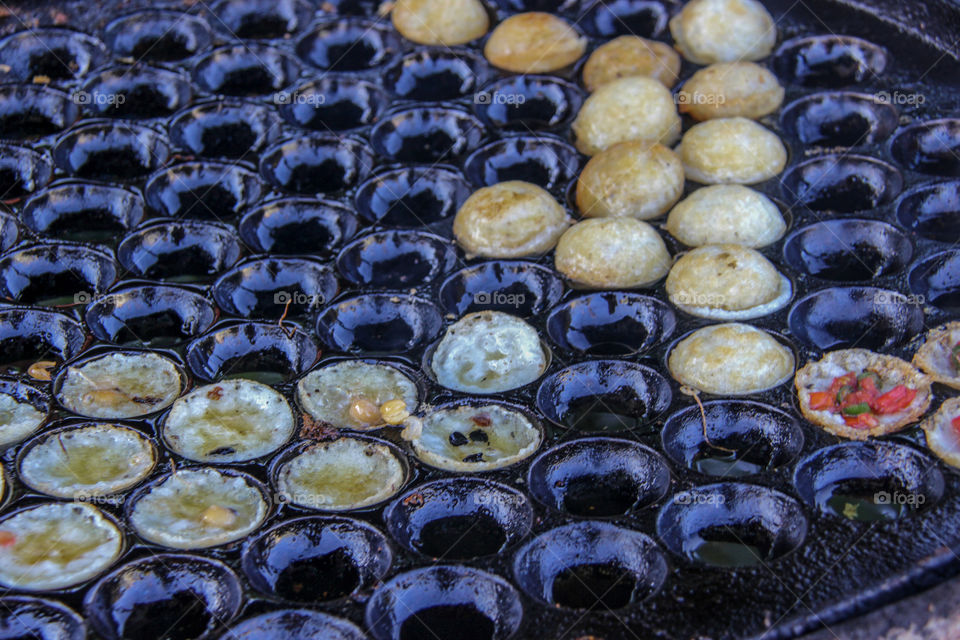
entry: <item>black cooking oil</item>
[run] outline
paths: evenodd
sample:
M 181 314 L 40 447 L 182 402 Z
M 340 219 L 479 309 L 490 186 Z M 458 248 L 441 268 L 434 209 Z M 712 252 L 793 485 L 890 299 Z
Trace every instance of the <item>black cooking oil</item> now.
M 555 604 L 563 607 L 579 609 L 592 609 L 596 608 L 613 610 L 623 608 L 632 602 L 637 585 L 636 578 L 633 573 L 614 563 L 589 563 L 565 568 L 555 576 L 552 587 L 552 599 Z
M 418 550 L 429 556 L 453 559 L 466 559 L 496 554 L 503 548 L 507 541 L 507 536 L 501 525 L 486 511 L 479 511 L 473 514 L 449 516 L 430 521 L 424 525 L 414 543 Z
M 406 619 L 401 626 L 398 640 L 432 640 L 454 638 L 458 640 L 493 640 L 496 629 L 494 622 L 472 605 L 462 604 L 460 605 L 439 605 L 419 610 Z

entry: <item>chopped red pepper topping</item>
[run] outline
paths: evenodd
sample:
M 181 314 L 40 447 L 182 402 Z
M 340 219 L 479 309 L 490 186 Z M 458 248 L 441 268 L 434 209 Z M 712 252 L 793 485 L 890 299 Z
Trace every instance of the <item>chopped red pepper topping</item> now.
M 897 413 L 908 408 L 917 395 L 917 390 L 899 384 L 882 394 L 878 385 L 882 381 L 875 371 L 867 371 L 858 375 L 852 372 L 847 373 L 834 379 L 826 391 L 811 392 L 809 400 L 810 409 L 820 411 L 828 411 L 841 414 L 847 425 L 857 428 L 870 428 L 878 425 L 877 416 Z M 956 425 L 960 434 L 960 425 Z
M 0 530 L 0 547 L 8 547 L 13 545 L 16 541 L 16 535 L 9 531 Z
M 960 415 L 959 415 L 955 417 L 954 417 L 951 422 L 953 428 L 956 433 L 960 436 Z

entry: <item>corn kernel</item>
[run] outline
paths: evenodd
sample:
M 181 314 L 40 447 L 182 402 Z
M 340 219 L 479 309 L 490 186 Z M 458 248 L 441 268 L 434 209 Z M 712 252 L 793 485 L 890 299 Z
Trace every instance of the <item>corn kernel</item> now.
M 27 372 L 30 377 L 36 380 L 45 381 L 51 380 L 51 371 L 56 365 L 56 363 L 52 361 L 39 361 L 29 365 Z
M 382 404 L 379 409 L 382 420 L 388 424 L 395 425 L 401 424 L 410 414 L 403 399 L 392 399 Z
M 203 511 L 201 519 L 204 525 L 225 528 L 235 523 L 237 519 L 236 513 L 231 509 L 217 505 L 211 505 Z
M 350 403 L 349 413 L 350 417 L 363 424 L 370 425 L 379 423 L 381 418 L 379 409 L 374 403 L 365 397 L 354 397 Z

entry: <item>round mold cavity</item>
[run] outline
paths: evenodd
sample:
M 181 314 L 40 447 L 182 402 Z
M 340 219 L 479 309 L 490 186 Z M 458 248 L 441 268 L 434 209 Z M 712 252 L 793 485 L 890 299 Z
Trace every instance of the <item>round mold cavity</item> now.
M 539 75 L 517 75 L 498 80 L 484 87 L 475 97 L 474 110 L 484 123 L 495 129 L 520 131 L 524 133 L 557 128 L 569 123 L 578 112 L 583 101 L 583 93 L 575 84 L 551 76 Z
M 231 100 L 219 100 L 195 106 L 181 112 L 174 117 L 169 126 L 170 139 L 178 147 L 196 156 L 210 158 L 228 158 L 239 159 L 256 152 L 277 138 L 281 130 L 280 121 L 274 111 L 267 106 Z
M 295 48 L 297 55 L 306 62 L 322 70 L 334 72 L 351 71 L 362 71 L 378 67 L 388 62 L 401 48 L 400 38 L 394 30 L 383 24 L 370 20 L 347 18 L 319 23 L 298 41 Z
M 51 242 L 17 249 L 0 256 L 0 296 L 11 301 L 48 306 L 63 304 L 88 303 L 96 295 L 104 291 L 117 279 L 117 265 L 111 253 L 91 246 L 69 243 Z
M 154 636 L 157 629 L 165 629 L 164 637 L 177 640 L 209 637 L 213 630 L 232 619 L 240 610 L 243 599 L 242 585 L 233 570 L 218 560 L 185 554 L 157 554 L 127 563 L 102 579 L 84 597 L 84 612 L 91 626 L 107 640 Z
M 133 275 L 145 278 L 170 281 L 201 281 L 221 272 L 237 261 L 241 250 L 239 240 L 231 227 L 220 223 L 182 220 L 174 221 L 153 222 L 126 236 L 117 249 L 118 261 Z
M 505 580 L 496 575 L 470 567 L 445 565 L 435 565 L 401 573 L 376 590 L 366 606 L 365 624 L 375 640 L 412 640 L 432 638 L 458 638 L 462 640 L 507 640 L 519 629 L 523 613 L 518 591 Z
M 472 153 L 464 162 L 464 174 L 477 187 L 489 186 L 509 180 L 520 180 L 536 184 L 548 190 L 561 189 L 577 177 L 580 169 L 580 156 L 572 146 L 558 138 L 543 135 L 506 137 L 483 146 Z
M 922 307 L 918 300 L 895 291 L 867 286 L 834 287 L 814 292 L 801 299 L 791 308 L 788 318 L 788 326 L 797 340 L 812 348 L 823 350 L 841 349 L 857 347 L 877 351 L 884 351 L 900 345 L 921 333 L 924 328 L 924 317 Z
M 63 84 L 73 79 L 83 77 L 92 69 L 99 67 L 107 60 L 108 54 L 103 44 L 99 39 L 71 29 L 49 28 L 32 28 L 12 34 L 0 40 L 0 62 L 4 67 L 4 81 L 32 83 L 37 79 L 57 84 Z
M 238 226 L 240 236 L 248 247 L 256 252 L 278 255 L 291 254 L 310 254 L 325 258 L 333 256 L 347 239 L 353 236 L 359 224 L 357 218 L 349 208 L 334 202 L 328 202 L 312 198 L 288 198 L 270 201 L 251 210 L 242 218 Z
M 100 340 L 116 344 L 133 346 L 142 345 L 153 347 L 175 345 L 196 337 L 208 329 L 218 317 L 218 311 L 206 296 L 194 290 L 186 288 L 151 284 L 119 288 L 95 300 L 85 309 L 84 319 L 92 334 Z
M 824 515 L 868 522 L 901 519 L 933 506 L 940 500 L 944 491 L 944 478 L 933 460 L 928 456 L 908 446 L 893 442 L 872 440 L 868 442 L 847 442 L 819 449 L 798 463 L 794 475 L 794 485 L 800 498 Z
M 558 303 L 564 293 L 563 282 L 559 275 L 551 269 L 536 263 L 520 261 L 485 261 L 465 268 L 451 275 L 441 286 L 438 296 L 438 301 L 445 312 L 459 317 L 469 312 L 488 310 L 500 311 L 521 317 L 539 316 Z
M 362 287 L 393 289 L 408 289 L 433 282 L 454 268 L 458 261 L 455 245 L 449 240 L 430 233 L 414 231 L 393 230 L 370 234 L 357 239 L 345 247 L 337 259 L 337 268 L 341 275 L 353 284 Z
M 3 446 L 6 450 L 12 445 L 16 445 L 36 435 L 47 423 L 51 406 L 50 398 L 43 381 L 36 381 L 40 385 L 44 385 L 43 390 L 38 386 L 25 382 L 21 378 L 6 376 L 0 376 L 0 393 L 11 397 L 19 403 L 29 405 L 43 415 L 42 419 L 30 433 L 19 433 L 13 436 L 5 435 Z M 9 326 L 8 320 L 11 309 L 0 309 L 0 356 L 4 361 L 8 356 L 5 348 L 11 344 L 10 338 L 17 339 L 8 332 Z M 69 345 L 66 353 L 59 353 L 60 359 L 64 361 L 72 357 L 71 349 L 80 350 Z M 12 493 L 8 490 L 0 492 L 0 504 L 6 507 L 5 500 L 11 496 L 1 495 Z M 64 316 L 60 316 L 74 323 L 74 330 L 80 329 L 80 324 Z M 78 344 L 82 346 L 84 337 L 83 332 L 78 332 L 79 339 Z M 56 349 L 55 339 L 47 341 Z M 54 314 L 50 312 L 38 312 Z
M 960 119 L 947 118 L 914 124 L 901 130 L 892 140 L 890 150 L 894 159 L 906 168 L 927 174 L 956 177 L 960 175 Z
M 193 90 L 187 78 L 180 73 L 138 65 L 130 66 L 125 65 L 106 69 L 87 79 L 73 97 L 90 116 L 106 118 L 154 118 L 167 117 L 188 104 L 192 100 Z
M 897 204 L 896 213 L 897 221 L 907 229 L 929 240 L 952 243 L 960 239 L 960 179 L 921 185 L 907 191 L 902 196 Z
M 312 366 L 319 356 L 319 350 L 312 337 L 295 325 L 246 321 L 222 325 L 189 343 L 186 352 L 186 362 L 191 372 L 200 379 L 211 382 L 222 379 L 242 378 L 255 380 L 267 384 L 275 384 L 298 377 Z
M 655 38 L 661 35 L 666 27 L 670 12 L 662 2 L 649 0 L 611 0 L 593 4 L 578 22 L 585 32 L 593 37 L 610 38 L 622 35 L 633 35 L 649 38 Z
M 53 151 L 53 156 L 57 166 L 69 174 L 82 178 L 93 178 L 107 180 L 128 180 L 138 178 L 152 172 L 165 164 L 170 154 L 169 144 L 165 137 L 154 129 L 145 126 L 101 120 L 91 120 L 68 131 L 58 139 Z
M 500 554 L 521 541 L 530 531 L 533 521 L 533 511 L 528 501 L 521 492 L 508 486 L 487 480 L 461 477 L 438 480 L 421 485 L 401 495 L 386 508 L 383 517 L 390 535 L 403 546 L 425 556 L 447 560 L 467 560 Z
M 398 162 L 413 162 L 432 163 L 450 160 L 476 148 L 484 136 L 483 124 L 469 113 L 458 109 L 428 106 L 398 110 L 382 120 L 371 131 L 370 144 L 377 153 L 388 157 Z
M 890 104 L 872 95 L 848 92 L 815 93 L 799 99 L 786 106 L 781 114 L 780 121 L 784 129 L 805 144 L 833 147 L 850 147 L 873 144 L 887 139 L 896 128 L 899 121 L 897 110 Z
M 771 563 L 782 558 L 802 545 L 807 534 L 808 522 L 802 506 L 791 497 L 763 486 L 735 483 L 723 483 L 700 486 L 675 494 L 659 513 L 656 526 L 659 539 L 670 551 L 685 558 L 692 563 L 723 568 L 739 568 Z
M 805 161 L 789 169 L 783 177 L 781 188 L 784 198 L 817 212 L 852 213 L 876 208 L 893 200 L 903 188 L 903 177 L 896 168 L 880 160 L 866 156 L 851 154 L 842 155 L 828 154 Z
M 363 295 L 343 300 L 328 308 L 319 316 L 316 331 L 331 349 L 344 352 L 391 353 L 406 353 L 427 346 L 439 333 L 443 325 L 442 312 L 430 301 L 410 295 L 399 296 L 384 293 Z
M 104 29 L 104 41 L 117 57 L 122 58 L 155 62 L 174 62 L 190 57 L 209 47 L 211 42 L 210 26 L 200 17 L 183 12 L 157 9 L 150 9 L 122 16 L 111 21 Z
M 528 485 L 531 493 L 538 501 L 560 512 L 577 517 L 588 518 L 618 517 L 648 507 L 663 498 L 669 489 L 671 477 L 669 469 L 662 456 L 650 448 L 632 441 L 605 437 L 593 437 L 565 442 L 543 453 L 532 462 L 528 474 Z
M 79 110 L 72 97 L 61 91 L 41 85 L 22 85 L 12 84 L 0 86 L 0 138 L 16 140 L 30 138 L 42 137 L 60 132 L 73 124 L 79 116 Z
M 310 194 L 338 192 L 350 187 L 365 178 L 374 164 L 374 158 L 367 143 L 354 139 L 314 135 L 302 137 L 275 145 L 265 150 L 260 160 L 260 173 L 274 186 L 298 194 Z
M 87 336 L 81 324 L 72 318 L 57 312 L 38 309 L 17 307 L 2 307 L 0 311 L 0 361 L 5 365 L 26 367 L 39 360 L 56 360 L 61 362 L 70 360 L 86 346 Z
M 207 161 L 186 163 L 167 168 L 151 176 L 143 190 L 147 204 L 162 216 L 220 220 L 234 216 L 259 200 L 266 189 L 258 174 L 239 165 Z
M 239 97 L 244 96 L 258 96 L 271 94 L 280 90 L 295 80 L 300 72 L 299 64 L 293 57 L 276 48 L 258 45 L 238 44 L 215 49 L 198 60 L 193 70 L 193 80 L 200 89 L 208 93 Z
M 389 99 L 385 91 L 374 83 L 351 77 L 332 77 L 323 77 L 277 96 L 279 113 L 289 123 L 299 127 L 323 132 L 352 130 L 372 124 L 389 104 Z
M 839 219 L 819 222 L 800 229 L 790 235 L 784 243 L 783 252 L 785 262 L 798 271 L 826 280 L 851 282 L 856 281 L 868 281 L 900 272 L 909 264 L 913 254 L 913 247 L 907 236 L 891 225 L 880 221 L 856 219 Z
M 638 604 L 660 590 L 666 580 L 669 570 L 665 554 L 648 535 L 605 522 L 583 521 L 558 527 L 541 534 L 518 551 L 513 561 L 513 574 L 518 585 L 529 595 L 541 603 L 564 609 L 588 610 L 597 613 L 624 609 Z
M 218 640 L 313 640 L 320 638 L 327 640 L 368 640 L 366 634 L 352 622 L 310 609 L 280 609 L 261 614 L 232 625 L 229 631 L 220 636 Z
M 139 224 L 145 216 L 145 204 L 139 192 L 124 187 L 76 181 L 67 181 L 58 183 L 37 193 L 27 200 L 20 214 L 20 219 L 27 228 L 38 235 L 65 240 L 98 242 L 111 242 Z
M 750 401 L 736 400 L 720 400 L 703 403 L 703 415 L 698 406 L 690 406 L 670 416 L 662 431 L 663 452 L 675 463 L 705 475 L 729 478 L 742 477 L 781 467 L 793 461 L 799 454 L 804 442 L 803 434 L 798 420 L 785 412 L 768 405 Z
M 26 596 L 10 596 L 0 597 L 0 637 L 12 639 L 17 638 L 37 638 L 43 640 L 84 640 L 87 636 L 86 624 L 82 617 L 71 609 L 58 601 Z
M 240 39 L 275 39 L 288 37 L 296 32 L 309 21 L 313 11 L 312 6 L 303 0 L 222 0 L 213 6 L 212 11 L 216 16 L 217 27 L 232 37 Z
M 213 298 L 224 312 L 232 315 L 268 319 L 278 319 L 284 316 L 298 316 L 326 305 L 337 293 L 337 280 L 331 267 L 313 259 L 307 258 L 280 258 L 264 257 L 244 260 L 218 278 L 212 289 Z
M 547 318 L 546 327 L 551 340 L 561 348 L 588 354 L 605 356 L 626 355 L 645 352 L 669 338 L 676 330 L 676 317 L 669 305 L 655 298 L 627 292 L 599 292 L 575 298 L 553 309 Z
M 430 225 L 451 219 L 462 204 L 473 191 L 456 169 L 439 166 L 397 168 L 376 174 L 360 185 L 355 196 L 355 205 L 358 212 L 367 221 L 388 226 L 410 226 L 417 227 Z
M 49 155 L 45 152 L 36 151 L 23 147 L 4 144 L 0 144 L 0 201 L 7 203 L 14 202 L 40 189 L 48 184 L 53 176 L 54 168 Z
M 343 599 L 369 588 L 386 574 L 392 562 L 392 552 L 384 534 L 369 524 L 351 518 L 314 516 L 301 518 L 284 522 L 262 533 L 248 544 L 242 558 L 243 570 L 254 589 L 264 594 L 299 603 L 329 602 Z
M 862 39 L 850 36 L 832 35 L 821 35 L 791 39 L 782 43 L 773 56 L 772 67 L 781 82 L 806 86 L 835 88 L 879 80 L 887 65 L 887 53 L 882 47 Z
M 615 432 L 647 429 L 655 418 L 669 408 L 672 398 L 669 380 L 653 369 L 643 365 L 620 360 L 590 360 L 569 366 L 548 376 L 539 387 L 536 399 L 537 407 L 547 419 L 561 427 L 582 432 Z
M 384 71 L 383 80 L 385 88 L 401 100 L 432 102 L 455 100 L 475 92 L 485 73 L 487 67 L 483 58 L 466 50 L 450 50 L 439 48 L 423 48 L 406 54 Z
M 913 267 L 909 272 L 907 278 L 910 290 L 914 301 L 932 305 L 942 310 L 954 313 L 960 311 L 960 250 L 950 250 L 934 254 L 915 263 Z

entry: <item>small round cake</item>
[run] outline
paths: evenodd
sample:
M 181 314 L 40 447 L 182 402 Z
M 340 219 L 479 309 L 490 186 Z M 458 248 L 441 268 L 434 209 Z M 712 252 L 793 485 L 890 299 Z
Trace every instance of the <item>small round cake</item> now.
M 109 495 L 127 490 L 146 478 L 155 467 L 157 454 L 155 446 L 145 435 L 131 428 L 113 424 L 98 423 L 64 428 L 42 434 L 26 445 L 19 463 L 21 481 L 35 490 L 58 498 L 81 499 Z
M 539 378 L 547 367 L 548 359 L 537 331 L 522 319 L 497 311 L 482 311 L 468 314 L 449 327 L 433 353 L 430 366 L 438 382 L 446 388 L 468 393 L 488 394 L 501 392 L 523 386 Z
M 667 212 L 682 196 L 685 178 L 682 162 L 673 151 L 659 144 L 650 145 L 642 141 L 628 141 L 614 145 L 592 157 L 585 166 L 577 182 L 576 195 L 577 207 L 583 217 L 600 217 L 623 216 L 645 220 L 655 218 Z
M 572 126 L 576 147 L 583 154 L 592 156 L 620 142 L 635 140 L 670 145 L 680 137 L 681 122 L 672 94 L 663 84 L 652 78 L 640 76 L 631 76 L 609 82 L 601 86 L 585 100 Z
M 36 432 L 47 418 L 47 413 L 38 409 L 35 405 L 20 397 L 11 393 L 0 392 L 0 447 L 5 447 L 20 442 Z
M 484 35 L 489 27 L 489 18 L 481 0 L 397 0 L 393 6 L 391 16 L 394 27 L 405 38 L 418 44 L 451 46 L 467 43 Z
M 116 419 L 137 417 L 158 411 L 170 405 L 180 395 L 184 381 L 176 364 L 168 358 L 152 352 L 113 352 L 85 359 L 69 365 L 59 381 L 57 398 L 64 407 L 75 413 L 93 418 Z
M 383 409 L 391 407 L 387 403 L 402 402 L 402 411 L 413 413 L 419 404 L 419 391 L 416 383 L 399 369 L 388 364 L 375 363 L 358 360 L 346 360 L 327 365 L 309 373 L 300 380 L 297 387 L 297 396 L 301 407 L 316 421 L 338 428 L 365 430 L 376 429 L 388 424 L 389 415 L 383 416 Z
M 163 546 L 180 549 L 198 549 L 216 546 L 242 539 L 260 527 L 267 516 L 270 508 L 263 491 L 252 478 L 240 473 L 229 473 L 206 467 L 178 469 L 135 494 L 130 506 L 128 519 L 131 527 L 144 539 Z
M 283 395 L 266 385 L 251 380 L 235 379 L 202 386 L 176 400 L 162 423 L 163 438 L 172 451 L 188 459 L 202 462 L 223 463 L 247 461 L 267 455 L 277 450 L 293 436 L 296 424 L 292 410 Z
M 779 108 L 784 98 L 785 91 L 774 74 L 766 68 L 751 62 L 715 63 L 696 72 L 683 86 L 677 95 L 680 112 L 689 114 L 697 120 L 706 120 L 716 118 L 742 117 L 756 119 L 774 112 Z
M 0 584 L 7 588 L 34 591 L 64 589 L 87 581 L 106 571 L 120 555 L 124 546 L 122 533 L 115 523 L 94 506 L 81 503 L 44 503 L 15 512 L 0 521 Z
M 588 219 L 577 223 L 562 236 L 555 254 L 555 268 L 575 284 L 583 287 L 599 289 L 632 288 L 649 286 L 667 274 L 671 264 L 671 259 L 663 240 L 653 227 L 646 223 L 633 218 L 618 217 Z
M 388 445 L 378 441 L 344 436 L 331 441 L 318 442 L 310 445 L 278 466 L 276 477 L 277 490 L 285 501 L 307 508 L 330 511 L 344 511 L 369 507 L 388 499 L 399 491 L 406 479 L 406 471 L 402 462 Z
M 539 448 L 542 438 L 540 431 L 523 412 L 498 404 L 476 405 L 465 404 L 438 408 L 428 413 L 422 420 L 422 433 L 410 443 L 418 459 L 434 467 L 457 472 L 480 472 L 507 467 L 530 456 Z
M 787 225 L 777 205 L 766 196 L 748 187 L 741 185 L 713 185 L 698 189 L 674 206 L 668 216 L 664 228 L 684 245 L 695 247 L 710 244 L 737 244 L 754 248 L 766 246 L 780 239 L 786 231 Z
M 704 184 L 754 184 L 774 177 L 782 171 L 787 161 L 786 149 L 777 135 L 753 121 L 742 117 L 712 119 L 695 125 L 686 132 L 676 150 L 684 165 L 687 179 Z
M 515 258 L 541 255 L 553 249 L 559 238 L 572 222 L 565 210 L 549 192 L 536 185 L 521 181 L 507 181 L 477 190 L 465 201 L 456 214 L 453 225 L 453 232 L 459 244 L 469 256 L 479 256 L 493 258 Z
M 582 76 L 584 85 L 588 91 L 593 92 L 601 86 L 615 80 L 626 77 L 639 76 L 651 77 L 669 88 L 674 86 L 679 78 L 681 63 L 679 55 L 668 44 L 631 35 L 625 35 L 613 39 L 597 47 L 587 60 L 583 68 Z
M 704 327 L 693 332 L 674 346 L 668 357 L 668 367 L 671 374 L 678 382 L 699 391 L 717 395 L 744 395 L 759 392 L 782 384 L 792 377 L 796 360 L 791 350 L 766 332 L 746 324 L 730 323 Z
M 484 55 L 491 64 L 498 68 L 517 73 L 544 73 L 558 70 L 573 64 L 584 54 L 588 41 L 562 18 L 547 13 L 530 12 L 513 15 L 502 22 L 493 30 L 484 48 Z
M 786 305 L 792 294 L 792 284 L 769 260 L 756 250 L 734 244 L 701 246 L 684 254 L 675 262 L 667 277 L 665 286 L 670 302 L 690 314 L 714 320 L 744 320 L 770 314 Z
M 697 64 L 710 64 L 718 62 L 731 62 L 741 60 L 758 60 L 771 54 L 777 39 L 777 29 L 772 17 L 762 4 L 756 0 L 691 0 L 670 20 L 669 27 L 677 48 L 686 59 Z

